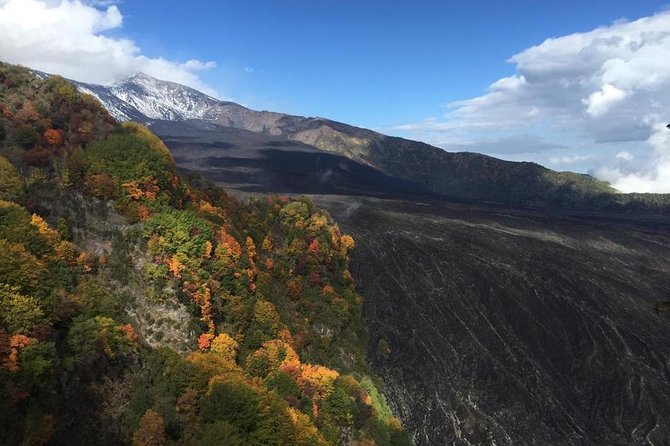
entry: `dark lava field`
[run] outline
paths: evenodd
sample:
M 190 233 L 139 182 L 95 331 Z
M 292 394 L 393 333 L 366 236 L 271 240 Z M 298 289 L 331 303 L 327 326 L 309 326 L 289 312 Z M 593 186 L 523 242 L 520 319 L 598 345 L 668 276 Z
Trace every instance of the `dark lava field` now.
M 413 435 L 417 445 L 456 444 L 574 444 L 593 445 L 669 444 L 670 440 L 670 315 L 653 311 L 655 301 L 670 297 L 670 226 L 666 223 L 580 217 L 549 216 L 509 210 L 344 197 L 315 197 L 357 241 L 352 270 L 366 301 L 365 312 L 371 329 L 370 357 L 375 369 L 386 380 L 388 397 Z M 390 354 L 377 347 L 381 338 L 390 345 Z
M 654 302 L 670 299 L 670 220 L 662 219 L 538 212 L 436 200 L 412 184 L 388 177 L 362 164 L 297 143 L 234 129 L 222 129 L 159 124 L 150 127 L 166 141 L 181 169 L 197 171 L 226 189 L 244 192 L 309 194 L 319 205 L 328 209 L 343 230 L 354 236 L 357 246 L 353 253 L 352 270 L 365 301 L 365 314 L 370 330 L 369 359 L 376 373 L 385 379 L 387 397 L 418 445 L 665 445 L 670 444 L 670 313 L 655 313 Z

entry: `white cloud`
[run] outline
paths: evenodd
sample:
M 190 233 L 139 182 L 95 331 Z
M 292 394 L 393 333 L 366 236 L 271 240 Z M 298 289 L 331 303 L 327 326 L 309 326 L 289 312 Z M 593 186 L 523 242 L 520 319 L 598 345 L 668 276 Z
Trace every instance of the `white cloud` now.
M 532 134 L 545 140 L 571 141 L 572 149 L 579 151 L 586 146 L 593 155 L 591 162 L 595 173 L 609 179 L 617 178 L 615 185 L 623 190 L 650 190 L 670 192 L 670 181 L 663 181 L 665 152 L 657 148 L 659 135 L 670 130 L 658 127 L 659 123 L 669 120 L 670 100 L 670 10 L 634 21 L 621 21 L 586 32 L 548 39 L 511 57 L 508 62 L 515 65 L 516 73 L 493 82 L 486 93 L 478 97 L 449 103 L 444 117 L 395 127 L 390 130 L 405 136 L 422 139 L 435 144 L 448 145 L 449 141 L 467 141 L 474 145 L 497 138 L 510 138 Z M 614 157 L 623 150 L 639 154 L 645 150 L 648 154 L 624 170 L 616 164 L 626 160 Z M 550 153 L 551 148 L 545 148 L 544 163 L 563 159 Z M 609 168 L 596 165 L 599 160 L 612 160 Z M 489 147 L 487 153 L 495 153 L 494 147 Z
M 615 157 L 616 159 L 624 161 L 631 161 L 635 158 L 634 157 L 630 152 L 626 151 L 622 151 L 618 153 L 617 153 Z
M 109 31 L 121 29 L 123 22 L 123 16 L 114 1 L 93 1 L 83 2 L 72 0 L 51 1 L 29 0 L 0 0 L 0 60 L 23 65 L 50 73 L 56 73 L 72 79 L 103 84 L 113 83 L 137 71 L 141 71 L 158 78 L 177 82 L 191 86 L 212 95 L 218 94 L 200 80 L 196 72 L 216 67 L 215 62 L 204 62 L 192 59 L 182 63 L 161 58 L 146 57 L 133 41 L 126 38 L 106 35 Z
M 583 99 L 582 101 L 587 107 L 586 112 L 592 116 L 597 117 L 605 114 L 612 105 L 622 100 L 626 97 L 626 92 L 610 84 L 604 84 L 600 90 L 592 93 L 587 99 Z
M 640 166 L 631 166 L 627 165 L 635 159 L 630 153 L 624 152 L 617 154 L 616 159 L 623 163 L 617 166 L 603 166 L 594 172 L 597 176 L 611 182 L 613 186 L 623 192 L 649 192 L 658 193 L 670 191 L 670 130 L 666 128 L 665 123 L 658 123 L 653 126 L 653 132 L 647 142 L 653 150 L 650 161 Z
M 571 155 L 573 156 L 567 155 L 569 156 L 551 157 L 549 158 L 549 162 L 556 165 L 565 164 L 573 164 L 584 161 L 596 159 L 593 155 Z

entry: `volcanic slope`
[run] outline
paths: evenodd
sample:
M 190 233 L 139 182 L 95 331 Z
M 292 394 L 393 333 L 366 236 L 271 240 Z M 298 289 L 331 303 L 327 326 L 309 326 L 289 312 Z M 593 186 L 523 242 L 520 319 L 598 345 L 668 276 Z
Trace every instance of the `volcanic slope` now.
M 532 444 L 599 445 L 667 444 L 670 437 L 670 369 L 670 318 L 653 312 L 653 303 L 670 295 L 670 224 L 657 222 L 551 216 L 523 212 L 445 204 L 425 204 L 386 200 L 319 197 L 319 204 L 329 209 L 341 226 L 357 239 L 353 268 L 360 292 L 366 297 L 365 315 L 371 330 L 370 356 L 376 370 L 387 382 L 387 395 L 418 445 L 451 444 Z

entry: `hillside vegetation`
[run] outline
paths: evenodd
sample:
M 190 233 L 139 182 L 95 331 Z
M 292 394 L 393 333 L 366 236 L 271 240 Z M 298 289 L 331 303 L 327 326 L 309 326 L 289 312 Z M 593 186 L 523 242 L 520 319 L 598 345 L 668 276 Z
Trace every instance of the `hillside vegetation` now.
M 348 269 L 348 257 L 355 244 L 351 237 L 341 233 L 329 215 L 308 200 L 272 197 L 243 204 L 199 180 L 179 177 L 170 154 L 161 141 L 140 124 L 117 124 L 90 95 L 82 94 L 61 78 L 38 79 L 28 69 L 0 64 L 0 248 L 4 254 L 0 267 L 0 444 L 71 444 L 326 445 L 332 444 L 387 445 L 410 444 L 398 420 L 393 417 L 364 359 L 367 331 L 361 315 L 362 303 Z

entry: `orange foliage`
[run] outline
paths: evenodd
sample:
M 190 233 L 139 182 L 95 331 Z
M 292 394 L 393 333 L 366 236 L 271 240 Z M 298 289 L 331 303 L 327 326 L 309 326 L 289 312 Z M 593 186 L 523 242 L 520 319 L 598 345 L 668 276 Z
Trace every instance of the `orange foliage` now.
M 215 329 L 215 325 L 213 319 L 212 312 L 211 293 L 209 288 L 205 284 L 198 291 L 195 295 L 195 301 L 200 305 L 201 313 L 201 320 L 207 325 L 209 333 L 213 333 Z
M 365 390 L 361 390 L 359 395 L 359 399 L 365 404 L 371 406 L 373 402 L 372 399 L 372 398 Z
M 291 333 L 287 328 L 280 330 L 278 337 L 281 341 L 289 345 L 294 346 L 295 342 Z
M 174 277 L 179 278 L 181 277 L 181 273 L 184 267 L 179 258 L 175 255 L 168 260 L 167 265 L 170 272 Z
M 90 273 L 94 270 L 95 264 L 95 259 L 86 252 L 81 252 L 77 258 L 77 263 L 81 266 L 84 273 Z
M 219 244 L 216 250 L 217 259 L 221 260 L 226 267 L 231 267 L 240 259 L 242 252 L 242 248 L 238 241 L 223 228 L 222 227 L 217 236 Z
M 3 366 L 7 368 L 11 372 L 17 372 L 19 368 L 19 364 L 18 361 L 20 350 L 30 344 L 33 340 L 27 336 L 18 334 L 11 337 L 9 343 L 9 355 L 4 359 Z
M 148 208 L 144 205 L 140 205 L 138 208 L 138 215 L 140 220 L 145 220 L 150 216 L 150 212 Z
M 132 344 L 136 344 L 138 339 L 136 334 L 134 330 L 130 324 L 126 324 L 118 327 L 120 331 L 122 331 L 127 338 Z
M 122 184 L 122 188 L 125 190 L 129 197 L 135 200 L 139 200 L 143 195 L 143 191 L 138 187 L 138 183 L 136 181 L 133 181 Z
M 63 133 L 61 130 L 51 129 L 47 129 L 44 133 L 44 137 L 48 144 L 52 146 L 59 146 L 63 144 Z
M 145 198 L 151 201 L 155 200 L 158 192 L 160 191 L 157 180 L 150 176 L 145 179 L 144 183 L 140 184 L 136 181 L 132 181 L 122 184 L 122 187 L 126 192 L 130 198 L 137 201 L 143 198 Z
M 205 251 L 203 256 L 205 259 L 209 259 L 210 258 L 212 253 L 213 247 L 212 243 L 208 240 L 205 243 Z
M 199 336 L 198 341 L 198 348 L 203 351 L 209 349 L 214 338 L 214 334 L 210 333 L 204 333 Z
M 268 258 L 265 261 L 265 266 L 267 270 L 272 270 L 274 266 L 272 259 Z

